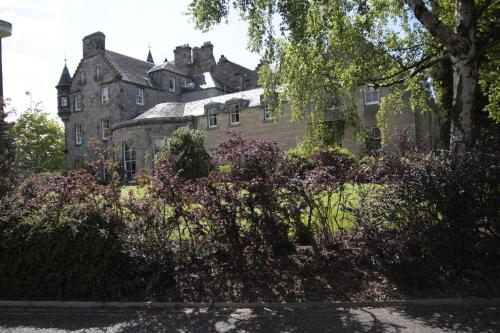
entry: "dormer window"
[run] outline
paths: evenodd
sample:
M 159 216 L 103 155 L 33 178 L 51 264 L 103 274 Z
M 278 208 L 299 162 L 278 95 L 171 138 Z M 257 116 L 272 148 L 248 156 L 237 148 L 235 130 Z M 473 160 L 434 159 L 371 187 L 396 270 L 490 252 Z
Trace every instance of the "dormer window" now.
M 369 89 L 364 92 L 364 97 L 365 105 L 374 105 L 379 104 L 379 91 L 377 90 Z
M 207 110 L 208 128 L 217 128 L 218 124 L 217 119 L 217 108 L 215 107 L 208 107 Z
M 263 115 L 264 121 L 273 121 L 274 119 L 272 112 L 268 104 L 263 107 Z
M 240 105 L 238 104 L 233 104 L 229 106 L 230 112 L 230 116 L 229 114 L 230 121 L 230 125 L 239 125 L 240 123 L 240 115 L 239 113 L 240 109 Z

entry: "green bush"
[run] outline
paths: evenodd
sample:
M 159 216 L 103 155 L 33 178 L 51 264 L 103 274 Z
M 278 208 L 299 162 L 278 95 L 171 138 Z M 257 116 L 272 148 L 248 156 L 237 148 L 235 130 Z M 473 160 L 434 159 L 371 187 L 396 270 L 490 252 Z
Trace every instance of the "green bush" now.
M 160 149 L 160 153 L 157 157 L 157 165 L 163 164 L 173 157 L 175 157 L 174 170 L 182 180 L 195 179 L 202 177 L 207 176 L 212 167 L 212 158 L 204 146 L 205 136 L 202 132 L 185 127 L 181 127 L 174 132 L 164 143 Z

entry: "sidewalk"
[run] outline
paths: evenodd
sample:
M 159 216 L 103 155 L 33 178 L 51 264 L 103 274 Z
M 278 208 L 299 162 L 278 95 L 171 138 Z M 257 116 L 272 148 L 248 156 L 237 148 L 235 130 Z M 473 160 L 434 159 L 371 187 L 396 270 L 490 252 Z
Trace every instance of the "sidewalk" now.
M 104 307 L 102 303 L 66 302 L 64 307 L 60 304 L 43 302 L 8 303 L 0 301 L 0 332 L 177 332 L 496 332 L 500 331 L 500 301 L 496 299 L 448 299 L 444 300 L 421 300 L 394 302 L 348 303 L 327 303 L 255 304 L 242 304 L 224 307 L 228 304 L 188 304 L 186 308 L 182 304 L 167 303 L 108 303 Z

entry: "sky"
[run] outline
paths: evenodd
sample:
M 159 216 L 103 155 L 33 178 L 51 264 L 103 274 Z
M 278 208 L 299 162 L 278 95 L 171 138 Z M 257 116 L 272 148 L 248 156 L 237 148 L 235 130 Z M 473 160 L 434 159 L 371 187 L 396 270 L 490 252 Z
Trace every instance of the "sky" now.
M 205 33 L 195 29 L 192 19 L 185 14 L 190 0 L 144 0 L 140 1 L 94 0 L 1 0 L 0 9 L 0 19 L 11 23 L 13 27 L 12 36 L 2 39 L 2 50 L 4 89 L 4 97 L 11 100 L 6 110 L 16 108 L 18 113 L 39 102 L 44 111 L 48 112 L 52 118 L 57 119 L 57 103 L 55 86 L 59 80 L 66 57 L 69 70 L 72 76 L 82 56 L 82 38 L 99 30 L 106 35 L 106 49 L 140 59 L 146 60 L 149 44 L 155 62 L 160 63 L 166 58 L 173 60 L 173 51 L 176 46 L 188 43 L 193 47 L 200 46 L 206 41 L 211 41 L 214 46 L 214 55 L 217 61 L 222 54 L 230 60 L 252 69 L 256 67 L 259 61 L 259 55 L 247 50 L 247 25 L 234 15 L 229 18 L 229 24 L 222 24 Z M 15 119 L 15 114 L 7 119 Z

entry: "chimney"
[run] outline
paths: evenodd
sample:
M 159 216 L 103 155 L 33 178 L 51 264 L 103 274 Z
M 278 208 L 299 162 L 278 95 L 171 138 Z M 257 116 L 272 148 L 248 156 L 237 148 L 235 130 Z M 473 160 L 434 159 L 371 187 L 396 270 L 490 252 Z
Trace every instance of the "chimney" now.
M 83 58 L 91 57 L 92 56 L 96 55 L 99 51 L 100 50 L 105 50 L 105 35 L 101 32 L 96 32 L 83 38 Z
M 174 56 L 175 66 L 182 70 L 186 72 L 188 72 L 188 68 L 190 64 L 191 66 L 192 61 L 191 56 L 191 47 L 187 44 L 183 44 L 185 45 L 177 46 L 174 51 Z
M 197 55 L 196 63 L 199 67 L 202 72 L 211 72 L 214 67 L 215 67 L 216 63 L 213 53 L 213 45 L 209 42 L 205 42 L 201 47 L 198 54 Z

